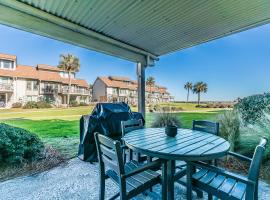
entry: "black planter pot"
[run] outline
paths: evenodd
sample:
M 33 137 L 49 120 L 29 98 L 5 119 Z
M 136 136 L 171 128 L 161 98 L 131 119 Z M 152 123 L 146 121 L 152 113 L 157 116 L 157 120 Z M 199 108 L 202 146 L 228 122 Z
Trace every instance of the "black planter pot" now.
M 177 126 L 170 125 L 165 127 L 165 132 L 168 136 L 173 137 L 175 137 L 177 134 Z

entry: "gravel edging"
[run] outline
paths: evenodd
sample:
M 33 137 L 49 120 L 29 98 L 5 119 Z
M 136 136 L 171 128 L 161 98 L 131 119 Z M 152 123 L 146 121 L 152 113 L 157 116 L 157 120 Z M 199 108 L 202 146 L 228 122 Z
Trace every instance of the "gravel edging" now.
M 50 170 L 35 175 L 19 177 L 6 181 L 0 183 L 0 200 L 30 200 L 37 199 L 42 200 L 63 199 L 68 200 L 85 199 L 98 200 L 99 173 L 98 164 L 92 164 L 82 161 L 75 157 L 66 163 L 61 164 L 61 165 Z M 260 182 L 259 195 L 259 200 L 266 200 L 270 199 L 270 186 L 263 182 Z M 106 183 L 106 198 L 110 197 L 118 191 L 118 187 L 111 181 L 109 179 Z M 185 188 L 175 184 L 175 191 L 176 199 L 180 198 L 185 199 Z M 139 200 L 144 199 L 150 200 L 159 199 L 156 194 L 147 196 L 139 195 L 135 198 Z M 155 193 L 160 193 L 160 187 L 156 186 L 154 189 Z M 208 199 L 205 194 L 203 199 Z

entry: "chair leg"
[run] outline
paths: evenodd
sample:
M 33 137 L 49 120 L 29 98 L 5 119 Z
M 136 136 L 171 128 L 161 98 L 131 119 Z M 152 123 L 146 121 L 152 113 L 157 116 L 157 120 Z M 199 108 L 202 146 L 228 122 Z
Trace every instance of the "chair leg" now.
M 104 200 L 105 198 L 105 175 L 103 174 L 101 174 L 100 179 L 100 183 L 99 198 L 100 200 Z
M 162 200 L 168 199 L 167 198 L 167 162 L 164 162 L 162 165 Z
M 208 193 L 208 200 L 213 200 L 213 195 Z
M 194 189 L 196 193 L 198 198 L 203 198 L 203 192 L 202 191 L 197 189 L 198 188 L 194 188 Z M 196 168 L 194 167 L 191 169 L 193 174 L 196 173 Z

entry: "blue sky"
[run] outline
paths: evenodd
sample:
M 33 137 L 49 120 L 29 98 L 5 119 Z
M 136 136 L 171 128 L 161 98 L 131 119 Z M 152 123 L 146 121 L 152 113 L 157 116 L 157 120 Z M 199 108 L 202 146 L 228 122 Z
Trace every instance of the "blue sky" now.
M 259 93 L 268 92 L 270 88 L 270 24 L 263 26 L 190 48 L 161 57 L 154 67 L 148 68 L 146 72 L 146 76 L 155 76 L 157 84 L 166 86 L 172 94 L 178 100 L 186 100 L 186 92 L 183 87 L 185 82 L 190 81 L 194 83 L 198 81 L 205 81 L 208 85 L 208 93 L 202 95 L 202 100 L 233 100 L 237 98 Z M 58 63 L 59 55 L 63 53 L 72 53 L 80 58 L 81 65 L 81 69 L 77 76 L 85 79 L 92 84 L 97 76 L 106 76 L 111 75 L 128 76 L 136 80 L 136 69 L 134 63 L 103 54 L 78 47 L 51 39 L 29 33 L 12 28 L 0 25 L 0 53 L 16 54 L 18 58 L 18 63 L 26 65 L 47 64 L 56 66 Z M 196 100 L 197 96 L 191 93 L 191 99 Z

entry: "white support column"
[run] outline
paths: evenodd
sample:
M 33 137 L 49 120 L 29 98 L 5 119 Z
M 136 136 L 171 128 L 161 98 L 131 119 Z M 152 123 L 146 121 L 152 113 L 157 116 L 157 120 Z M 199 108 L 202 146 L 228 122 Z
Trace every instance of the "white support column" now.
M 141 63 L 137 63 L 137 70 L 138 86 L 138 112 L 142 113 L 143 117 L 145 118 L 145 87 L 145 70 L 146 66 Z
M 7 107 L 8 99 L 8 93 L 5 93 L 5 107 Z

